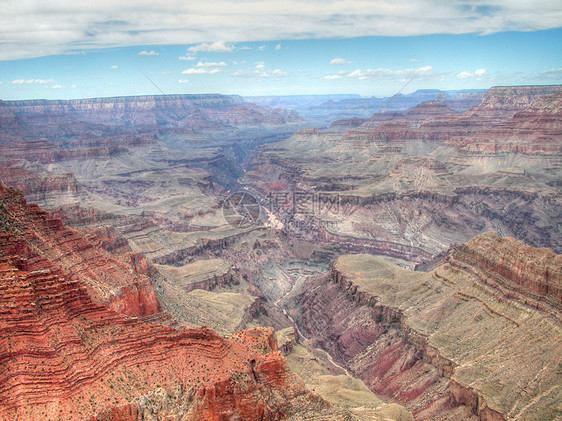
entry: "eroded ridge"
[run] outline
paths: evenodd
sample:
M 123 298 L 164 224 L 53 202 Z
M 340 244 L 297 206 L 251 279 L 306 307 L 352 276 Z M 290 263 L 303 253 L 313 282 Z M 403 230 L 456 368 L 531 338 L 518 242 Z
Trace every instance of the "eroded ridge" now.
M 178 330 L 170 327 L 147 323 L 138 318 L 115 312 L 110 308 L 91 299 L 89 287 L 79 277 L 67 276 L 64 269 L 48 260 L 49 255 L 37 244 L 46 225 L 55 227 L 55 233 L 64 234 L 65 227 L 59 221 L 51 219 L 37 207 L 26 205 L 17 192 L 0 184 L 1 205 L 0 260 L 0 419 L 21 420 L 117 420 L 168 419 L 196 420 L 241 418 L 251 420 L 305 419 L 305 415 L 326 410 L 325 402 L 308 392 L 289 370 L 285 360 L 278 351 L 272 329 L 254 329 L 240 332 L 228 340 L 207 327 Z M 74 239 L 75 233 L 69 230 L 65 235 Z M 90 267 L 84 262 L 84 271 Z M 36 230 L 36 237 L 29 235 Z
M 414 272 L 394 265 L 376 256 L 364 255 L 348 255 L 338 258 L 330 275 L 308 281 L 289 307 L 301 330 L 362 379 L 376 393 L 394 398 L 412 411 L 417 419 L 552 420 L 560 416 L 562 395 L 560 366 L 562 357 L 559 351 L 562 338 L 562 327 L 551 306 L 557 302 L 555 297 L 561 273 L 560 256 L 550 250 L 533 248 L 511 238 L 500 238 L 493 232 L 453 249 L 447 262 L 431 272 Z

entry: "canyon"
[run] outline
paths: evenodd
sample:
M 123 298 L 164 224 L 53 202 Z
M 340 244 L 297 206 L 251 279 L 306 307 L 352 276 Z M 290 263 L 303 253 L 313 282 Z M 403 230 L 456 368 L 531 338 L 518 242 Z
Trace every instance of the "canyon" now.
M 390 98 L 344 96 L 241 97 L 234 95 L 169 95 L 59 100 L 0 101 L 0 344 L 0 418 L 19 420 L 282 420 L 554 420 L 561 416 L 562 266 L 561 254 L 562 90 L 556 86 L 493 87 L 486 91 L 423 90 Z M 249 199 L 234 209 L 244 215 L 248 204 L 257 208 L 257 218 L 242 226 L 232 222 L 224 207 L 235 192 Z
M 343 255 L 338 258 L 330 275 L 309 279 L 300 292 L 287 304 L 300 329 L 379 394 L 392 397 L 412 411 L 418 420 L 448 419 L 475 419 L 494 420 L 517 419 L 555 419 L 558 413 L 561 398 L 560 379 L 555 368 L 560 365 L 560 304 L 559 289 L 562 284 L 562 257 L 546 249 L 535 249 L 511 238 L 501 238 L 495 233 L 487 233 L 450 250 L 444 264 L 429 272 L 418 272 L 405 269 L 372 255 Z M 527 385 L 523 393 L 521 383 Z

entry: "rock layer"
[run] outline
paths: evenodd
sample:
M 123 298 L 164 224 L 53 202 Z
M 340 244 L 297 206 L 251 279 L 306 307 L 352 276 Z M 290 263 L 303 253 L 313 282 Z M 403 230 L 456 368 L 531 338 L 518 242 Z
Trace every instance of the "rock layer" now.
M 449 262 L 428 273 L 413 272 L 399 268 L 377 257 L 364 255 L 343 256 L 338 259 L 330 276 L 308 281 L 288 306 L 305 336 L 316 338 L 317 343 L 358 376 L 376 393 L 393 397 L 413 411 L 416 419 L 553 420 L 560 416 L 559 402 L 562 397 L 559 344 L 562 339 L 560 320 L 551 310 L 562 270 L 561 257 L 550 250 L 536 249 L 509 238 L 500 239 L 496 234 L 487 234 L 456 248 L 449 255 Z M 537 289 L 544 293 L 534 293 L 540 305 L 528 299 L 526 291 Z
M 109 307 L 94 302 L 90 295 L 99 280 L 101 292 L 109 285 L 96 278 L 98 268 L 92 260 L 74 262 L 73 272 L 63 263 L 71 261 L 69 256 L 57 259 L 52 253 L 76 251 L 77 242 L 85 256 L 105 258 L 104 272 L 110 277 L 125 275 L 111 270 L 114 265 L 104 253 L 93 250 L 73 232 L 35 206 L 26 205 L 21 194 L 0 184 L 0 418 L 14 420 L 98 420 L 129 421 L 149 419 L 188 420 L 231 419 L 264 420 L 301 419 L 330 411 L 321 399 L 309 393 L 287 368 L 286 362 L 279 352 L 271 329 L 256 329 L 239 332 L 226 340 L 208 328 L 178 329 L 143 322 L 112 310 L 118 301 L 130 310 L 132 303 L 112 300 Z M 64 238 L 75 246 L 67 250 L 52 242 Z M 41 237 L 48 237 L 54 250 L 49 253 L 41 244 Z M 86 273 L 88 277 L 72 275 Z
M 100 304 L 108 304 L 117 311 L 134 316 L 146 316 L 159 312 L 159 304 L 150 280 L 147 276 L 137 273 L 130 263 L 94 246 L 86 241 L 77 231 L 65 226 L 60 219 L 55 219 L 36 205 L 27 205 L 22 193 L 11 188 L 4 187 L 0 200 L 0 213 L 2 220 L 2 231 L 7 232 L 16 232 L 19 240 L 26 244 L 26 249 L 31 253 L 43 256 L 48 261 L 49 267 L 61 272 L 67 277 L 78 280 L 88 287 L 90 295 Z
M 438 99 L 419 105 L 407 112 L 389 112 L 374 114 L 370 120 L 346 133 L 314 129 L 301 130 L 288 139 L 262 148 L 253 161 L 254 165 L 244 174 L 243 182 L 257 194 L 283 224 L 283 231 L 315 241 L 327 241 L 348 245 L 352 251 L 375 253 L 421 262 L 447 250 L 452 243 L 463 243 L 482 233 L 492 230 L 520 239 L 536 247 L 543 246 L 562 251 L 559 232 L 562 198 L 559 187 L 562 164 L 562 129 L 561 86 L 496 87 L 489 89 L 481 103 L 459 115 Z M 308 198 L 316 206 L 303 213 L 289 201 L 284 208 L 275 202 L 281 197 L 295 193 Z

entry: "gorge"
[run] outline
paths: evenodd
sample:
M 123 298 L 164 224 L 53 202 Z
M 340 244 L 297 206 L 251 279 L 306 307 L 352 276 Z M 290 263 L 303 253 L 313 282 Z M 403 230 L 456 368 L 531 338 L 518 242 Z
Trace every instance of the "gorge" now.
M 395 98 L 391 108 L 373 98 L 243 97 L 235 95 L 168 95 L 60 100 L 0 101 L 0 419 L 121 421 L 162 420 L 526 420 L 555 420 L 562 417 L 562 255 L 562 193 L 562 89 L 560 85 L 493 87 L 485 92 L 424 90 Z M 224 208 L 234 192 L 248 199 L 233 208 L 244 224 L 235 224 Z M 248 206 L 256 206 L 258 217 L 247 222 Z

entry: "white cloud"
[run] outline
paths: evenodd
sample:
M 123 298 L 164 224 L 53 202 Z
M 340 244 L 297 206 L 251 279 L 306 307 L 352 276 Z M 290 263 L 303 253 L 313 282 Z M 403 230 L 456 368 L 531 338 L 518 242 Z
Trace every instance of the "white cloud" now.
M 220 69 L 216 68 L 191 68 L 183 71 L 182 70 L 182 74 L 190 75 L 205 74 L 215 74 L 220 72 Z
M 9 7 L 4 7 L 0 16 L 0 60 L 26 58 L 108 47 L 178 44 L 198 44 L 190 47 L 190 52 L 231 52 L 235 46 L 222 41 L 208 42 L 212 40 L 228 40 L 232 42 L 259 42 L 285 39 L 346 38 L 366 36 L 406 36 L 432 34 L 492 33 L 504 31 L 530 31 L 562 27 L 562 11 L 559 0 L 516 1 L 496 0 L 465 2 L 434 0 L 311 0 L 304 2 L 297 0 L 271 1 L 265 0 L 243 1 L 236 0 L 196 1 L 173 0 L 165 1 L 143 0 L 116 2 L 108 0 L 91 1 L 61 0 L 47 2 L 43 0 L 9 1 Z
M 281 44 L 277 44 L 275 47 L 275 50 L 281 50 L 282 46 Z
M 52 85 L 47 85 L 44 87 L 51 89 L 73 89 L 77 88 L 77 85 L 74 84 L 69 86 L 65 86 L 58 84 L 54 84 Z
M 140 52 L 139 51 L 138 55 L 151 56 L 158 56 L 159 54 L 159 53 L 153 50 L 149 51 L 144 50 Z
M 219 67 L 226 67 L 227 63 L 223 61 L 219 62 L 205 62 L 199 61 L 195 66 L 189 69 L 182 71 L 182 74 L 195 75 L 200 74 L 198 75 L 205 74 L 215 74 L 221 72 L 221 68 L 220 70 Z
M 26 84 L 49 84 L 54 83 L 54 79 L 26 79 L 28 80 L 22 79 L 16 79 L 10 83 L 19 85 Z
M 118 66 L 116 65 L 112 65 L 111 67 L 110 65 L 110 69 L 118 69 Z
M 188 55 L 184 56 L 179 56 L 178 59 L 181 60 L 191 61 L 196 59 L 196 57 L 192 55 Z
M 277 79 L 284 78 L 290 76 L 288 73 L 279 69 L 270 70 L 266 69 L 265 62 L 256 62 L 255 65 L 254 70 L 252 71 L 237 70 L 236 72 L 232 73 L 232 76 L 238 77 L 253 78 L 273 78 Z
M 434 79 L 445 74 L 435 72 L 430 65 L 419 68 L 403 69 L 395 70 L 382 68 L 374 69 L 368 69 L 364 70 L 360 69 L 355 70 L 346 74 L 347 78 L 353 78 L 361 80 L 372 79 L 382 80 L 401 79 L 409 79 L 414 77 L 418 77 L 428 79 Z
M 189 83 L 189 80 L 187 79 L 180 79 L 179 78 L 178 83 Z
M 196 64 L 196 67 L 222 67 L 227 66 L 226 62 L 222 61 L 223 62 L 201 62 L 201 61 Z
M 202 43 L 188 48 L 188 52 L 194 53 L 203 52 L 219 52 L 221 53 L 234 51 L 234 47 L 232 44 L 228 44 L 223 41 L 217 41 L 213 43 Z
M 409 60 L 411 61 L 409 62 L 415 63 L 419 63 L 420 61 L 419 59 L 413 58 Z
M 558 69 L 553 68 L 553 69 L 546 70 L 541 72 L 541 74 L 548 75 L 553 75 L 562 74 L 562 68 L 556 68 Z
M 346 61 L 345 59 L 341 58 L 334 58 L 328 63 L 332 65 L 338 65 L 349 64 L 352 62 L 350 61 Z
M 256 76 L 260 77 L 271 78 L 283 78 L 288 76 L 288 73 L 283 71 L 279 69 L 274 69 L 276 70 L 260 70 L 255 72 Z
M 171 71 L 162 71 L 161 74 L 164 75 L 170 75 L 171 73 Z
M 457 77 L 459 79 L 467 79 L 476 78 L 478 79 L 482 77 L 486 74 L 486 69 L 479 69 L 474 72 L 464 71 L 458 74 Z
M 258 47 L 259 52 L 260 51 L 264 51 L 266 49 L 266 45 L 262 45 Z
M 322 79 L 329 80 L 333 80 L 342 79 L 342 76 L 337 74 L 332 74 L 330 75 L 326 75 L 322 77 Z

